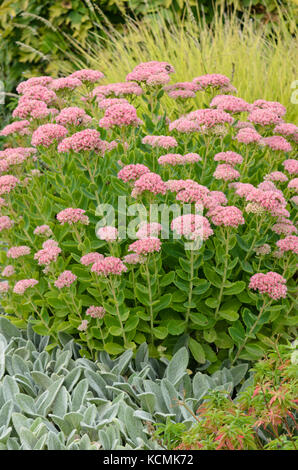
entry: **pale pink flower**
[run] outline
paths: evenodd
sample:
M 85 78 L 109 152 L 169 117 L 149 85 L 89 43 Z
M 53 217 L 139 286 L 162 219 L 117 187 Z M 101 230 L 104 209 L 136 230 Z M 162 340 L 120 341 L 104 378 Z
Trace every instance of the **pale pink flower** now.
M 186 203 L 200 202 L 202 203 L 204 199 L 207 195 L 210 192 L 208 188 L 195 182 L 195 181 L 190 180 L 186 180 L 184 184 L 184 189 L 181 189 L 178 193 L 176 197 L 177 200 Z
M 267 294 L 271 299 L 277 300 L 281 298 L 285 298 L 287 293 L 286 280 L 282 276 L 275 272 L 269 272 L 265 274 L 261 273 L 258 273 L 252 276 L 250 280 L 249 287 L 250 289 L 257 290 L 262 294 Z
M 87 254 L 82 256 L 80 260 L 81 264 L 88 266 L 104 259 L 104 257 L 102 254 L 95 252 L 91 252 Z
M 298 174 L 298 161 L 293 159 L 286 159 L 282 164 L 287 172 L 291 174 Z
M 87 82 L 94 83 L 98 81 L 103 78 L 104 78 L 104 74 L 101 72 L 97 70 L 87 69 L 83 69 L 76 71 L 69 76 L 69 78 L 74 78 L 78 79 L 82 82 Z
M 98 101 L 97 99 L 99 108 L 102 109 L 106 110 L 107 108 L 116 104 L 124 104 L 126 105 L 130 103 L 124 98 L 107 98 L 105 99 L 99 99 Z
M 288 181 L 288 177 L 283 173 L 279 171 L 276 171 L 271 173 L 267 175 L 266 175 L 264 179 L 268 181 L 284 182 Z
M 254 250 L 257 255 L 262 256 L 269 254 L 271 252 L 271 248 L 269 244 L 263 244 L 263 245 L 256 247 L 255 250 Z
M 217 161 L 222 161 L 233 166 L 234 166 L 237 164 L 241 164 L 243 161 L 243 157 L 238 153 L 231 151 L 227 151 L 225 152 L 220 152 L 216 154 L 215 153 L 214 160 Z
M 11 124 L 8 125 L 3 128 L 0 133 L 0 136 L 5 136 L 16 133 L 23 136 L 24 135 L 29 135 L 30 131 L 29 126 L 30 124 L 28 120 L 23 120 L 19 121 L 16 121 Z
M 82 332 L 86 331 L 88 327 L 88 320 L 82 320 L 81 324 L 79 325 L 77 329 Z
M 279 116 L 274 112 L 270 109 L 262 109 L 256 108 L 249 114 L 248 119 L 250 121 L 255 124 L 257 124 L 263 126 L 270 126 L 275 125 L 281 122 L 281 120 Z
M 121 103 L 110 106 L 105 110 L 105 114 L 103 118 L 99 122 L 99 126 L 108 129 L 115 126 L 121 127 L 133 125 L 131 126 L 137 126 L 143 123 L 138 117 L 135 107 L 129 104 Z
M 160 73 L 158 73 L 150 75 L 147 79 L 146 82 L 147 85 L 152 86 L 164 85 L 169 82 L 170 78 L 168 74 L 169 73 L 162 72 Z
M 137 240 L 130 245 L 129 244 L 128 250 L 133 252 L 139 255 L 145 255 L 156 252 L 159 252 L 161 248 L 161 241 L 156 237 L 146 237 L 148 238 L 144 238 Z
M 104 259 L 94 263 L 91 269 L 91 272 L 93 272 L 99 275 L 107 276 L 112 274 L 113 275 L 121 275 L 122 273 L 127 271 L 127 268 L 123 263 L 120 258 L 116 258 L 116 257 L 111 256 L 104 258 Z
M 233 113 L 237 113 L 246 112 L 251 110 L 252 105 L 251 105 L 241 98 L 231 95 L 216 95 L 212 100 L 210 104 L 210 107 L 215 107 L 222 110 Z
M 4 277 L 9 277 L 15 274 L 15 270 L 13 265 L 7 265 L 3 270 L 1 274 Z
M 285 238 L 278 241 L 276 243 L 277 246 L 281 252 L 286 252 L 290 251 L 296 254 L 298 254 L 298 237 L 294 235 L 290 235 Z
M 132 165 L 127 165 L 122 168 L 118 173 L 117 177 L 123 181 L 125 182 L 134 181 L 140 178 L 143 174 L 150 173 L 150 170 L 145 165 L 141 164 L 130 164 Z
M 235 138 L 238 142 L 246 144 L 259 142 L 262 138 L 262 137 L 255 129 L 248 127 L 240 129 Z
M 9 258 L 16 259 L 22 256 L 24 256 L 30 254 L 31 250 L 30 247 L 26 246 L 12 246 L 6 253 L 7 257 Z
M 286 219 L 281 219 L 283 220 L 280 220 L 275 224 L 270 229 L 279 235 L 283 235 L 288 236 L 294 234 L 292 233 L 297 233 L 297 229 L 295 226 L 290 220 Z
M 59 114 L 57 115 L 56 120 L 57 123 L 63 125 L 71 124 L 74 125 L 82 125 L 80 124 L 86 125 L 92 121 L 92 118 L 87 114 L 86 113 L 84 109 L 77 107 L 69 107 L 61 110 Z
M 297 206 L 298 204 L 298 196 L 293 196 L 290 200 L 293 201 Z
M 153 147 L 160 147 L 166 149 L 172 148 L 178 146 L 176 139 L 170 136 L 162 136 L 148 135 L 143 138 L 142 141 L 143 144 L 147 144 Z
M 77 276 L 70 271 L 69 270 L 65 270 L 58 278 L 54 283 L 55 287 L 61 289 L 65 287 L 68 287 L 76 281 L 77 277 Z
M 225 181 L 231 181 L 239 178 L 240 177 L 240 173 L 230 165 L 228 164 L 219 164 L 213 174 L 214 178 L 219 179 L 221 179 Z
M 28 99 L 31 100 L 39 100 L 44 102 L 48 104 L 51 103 L 55 102 L 57 100 L 57 96 L 54 91 L 50 90 L 46 87 L 41 85 L 37 85 L 26 88 L 25 88 L 23 96 L 24 97 L 18 101 L 21 102 Z
M 209 87 L 214 88 L 219 88 L 226 87 L 230 85 L 230 79 L 224 75 L 220 74 L 207 74 L 195 78 L 194 77 L 193 82 L 200 85 L 204 89 Z
M 203 216 L 195 214 L 185 214 L 187 215 L 180 216 L 174 219 L 171 224 L 171 229 L 180 235 L 192 240 L 200 239 L 207 240 L 212 234 L 213 236 L 213 231 L 207 218 Z
M 58 256 L 61 252 L 61 250 L 56 241 L 52 240 L 48 240 L 42 244 L 43 249 L 35 253 L 34 258 L 36 260 L 38 260 L 38 264 L 47 266 L 51 263 L 56 261 L 58 257 Z
M 110 96 L 117 96 L 115 97 L 122 96 L 131 95 L 140 96 L 143 92 L 142 88 L 137 84 L 133 82 L 122 82 L 118 83 L 112 83 L 107 85 L 103 85 L 95 87 L 92 93 L 93 96 L 99 99 Z
M 144 222 L 142 223 L 141 223 L 139 228 L 137 232 L 136 233 L 136 237 L 139 239 L 151 237 L 157 237 L 162 230 L 162 225 L 156 222 L 148 223 Z
M 48 76 L 40 76 L 38 77 L 32 77 L 27 80 L 22 82 L 18 85 L 16 89 L 17 93 L 21 94 L 25 92 L 26 90 L 27 89 L 33 86 L 40 85 L 46 87 L 50 84 L 49 83 L 54 79 L 52 77 Z
M 2 175 L 4 176 L 0 176 L 0 194 L 7 194 L 11 192 L 16 186 L 16 185 L 20 183 L 19 179 L 12 175 Z
M 0 293 L 7 293 L 9 289 L 9 285 L 8 281 L 1 281 L 0 284 Z
M 104 227 L 100 227 L 96 232 L 97 238 L 98 236 L 101 240 L 110 241 L 116 241 L 118 237 L 118 230 L 114 227 L 110 226 L 106 226 Z
M 298 192 L 298 178 L 295 178 L 293 179 L 289 182 L 288 187 L 289 189 L 293 189 L 294 191 Z M 0 186 L 1 188 L 1 184 L 0 182 Z M 0 179 L 1 181 L 1 176 Z
M 31 142 L 33 146 L 37 146 L 41 145 L 47 147 L 56 142 L 58 142 L 64 138 L 68 132 L 64 126 L 57 124 L 44 124 L 36 129 L 33 133 Z
M 88 315 L 92 317 L 92 318 L 96 318 L 101 319 L 103 318 L 106 312 L 104 308 L 101 306 L 90 306 L 86 311 L 86 315 Z
M 279 136 L 270 136 L 272 137 L 267 137 L 263 138 L 258 142 L 262 145 L 263 145 L 267 146 L 274 150 L 279 151 L 289 152 L 293 149 L 292 148 L 291 144 L 283 137 Z
M 288 136 L 288 137 L 296 142 L 298 142 L 298 126 L 294 125 L 296 124 L 286 123 L 280 123 L 274 128 L 273 132 L 276 134 L 280 134 L 284 136 Z
M 173 66 L 166 62 L 151 61 L 149 62 L 141 63 L 134 67 L 133 71 L 129 73 L 126 77 L 126 81 L 133 80 L 139 82 L 147 81 L 150 76 L 162 73 L 170 74 L 175 72 Z
M 182 99 L 195 98 L 196 96 L 195 92 L 191 90 L 180 89 L 176 89 L 176 90 L 169 91 L 168 94 L 169 97 L 175 99 Z
M 59 222 L 60 222 L 62 226 L 63 224 L 67 223 L 71 225 L 75 223 L 79 223 L 79 222 L 85 225 L 89 225 L 89 219 L 87 215 L 85 215 L 86 210 L 75 208 L 68 208 L 59 212 L 56 217 Z
M 146 257 L 143 255 L 139 255 L 135 253 L 132 253 L 125 256 L 124 255 L 123 261 L 124 263 L 132 265 L 140 264 L 144 264 L 146 261 Z
M 143 174 L 139 179 L 135 181 L 134 185 L 134 189 L 136 190 L 138 195 L 145 191 L 148 191 L 156 195 L 157 194 L 165 194 L 166 192 L 166 187 L 159 174 L 153 173 L 149 173 Z
M 260 100 L 256 100 L 253 104 L 253 107 L 256 108 L 267 109 L 279 116 L 284 116 L 282 115 L 286 114 L 286 109 L 282 104 L 278 102 L 268 101 L 262 99 L 258 99 Z
M 201 130 L 200 125 L 196 122 L 187 118 L 188 117 L 183 117 L 176 120 L 175 120 L 169 124 L 169 130 L 171 131 L 175 130 L 179 132 L 189 134 L 187 133 L 197 132 Z
M 81 86 L 82 84 L 81 80 L 78 79 L 70 76 L 66 77 L 55 79 L 49 84 L 50 88 L 55 91 L 68 89 L 73 90 L 76 88 Z
M 38 281 L 35 279 L 24 279 L 19 281 L 14 285 L 13 292 L 20 295 L 23 295 L 25 291 L 29 288 L 31 288 L 38 284 Z
M 28 118 L 39 119 L 43 119 L 51 114 L 51 108 L 50 110 L 45 102 L 39 100 L 27 98 L 21 101 L 20 101 L 18 105 L 14 110 L 12 114 L 13 117 L 23 119 Z
M 217 226 L 236 227 L 245 223 L 241 210 L 234 206 L 218 206 L 208 212 L 207 216 L 211 218 L 212 223 Z
M 219 191 L 211 191 L 203 197 L 203 206 L 209 210 L 213 209 L 218 206 L 225 205 L 227 204 L 227 198 L 223 192 Z
M 12 220 L 7 216 L 0 216 L 0 232 L 4 231 L 2 230 L 7 230 L 11 228 L 14 224 L 14 221 Z
M 35 228 L 33 233 L 36 235 L 38 235 L 48 237 L 52 236 L 53 233 L 51 229 L 48 225 L 45 224 L 45 225 L 38 226 Z
M 209 129 L 219 124 L 231 124 L 234 122 L 234 118 L 228 113 L 219 109 L 210 109 L 201 109 L 194 111 L 190 112 L 186 117 L 188 119 L 193 121 L 200 126 L 204 126 Z
M 107 150 L 109 146 L 109 142 L 103 141 L 100 137 L 100 133 L 94 129 L 86 129 L 73 134 L 72 136 L 65 139 L 58 145 L 58 152 L 67 152 L 72 150 L 78 153 L 82 151 L 93 151 L 103 153 Z

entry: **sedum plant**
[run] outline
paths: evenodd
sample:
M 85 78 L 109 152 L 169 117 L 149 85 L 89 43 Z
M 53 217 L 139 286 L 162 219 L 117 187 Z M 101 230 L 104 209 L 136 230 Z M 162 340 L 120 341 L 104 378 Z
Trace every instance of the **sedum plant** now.
M 148 347 L 145 343 L 139 347 L 134 358 L 132 350 L 128 350 L 114 360 L 106 352 L 101 352 L 98 361 L 94 362 L 80 356 L 79 351 L 80 347 L 65 333 L 58 333 L 64 350 L 56 348 L 48 353 L 47 349 L 49 338 L 35 333 L 29 323 L 27 331 L 18 329 L 5 318 L 0 318 L 0 450 L 71 450 L 158 449 L 162 448 L 153 436 L 156 423 L 164 423 L 169 419 L 189 427 L 195 423 L 194 413 L 208 390 L 226 390 L 233 393 L 244 380 L 247 370 L 247 364 L 242 364 L 229 369 L 224 367 L 211 376 L 198 371 L 190 376 L 187 368 L 189 357 L 185 348 L 181 348 L 170 361 L 164 358 L 160 360 L 148 358 Z M 185 400 L 188 409 L 178 406 L 179 400 Z
M 193 78 L 191 82 L 170 82 L 176 71 L 170 63 L 152 61 L 137 65 L 120 83 L 96 84 L 105 78 L 99 70 L 78 70 L 66 78 L 34 77 L 20 83 L 17 89 L 20 99 L 13 113 L 14 122 L 1 130 L 7 146 L 0 154 L 1 174 L 0 178 L 2 262 L 1 303 L 7 316 L 16 326 L 25 327 L 29 321 L 35 332 L 52 338 L 49 348 L 59 345 L 60 332 L 71 334 L 83 347 L 79 353 L 93 359 L 100 350 L 115 356 L 148 341 L 151 356 L 170 358 L 180 346 L 188 347 L 195 361 L 214 373 L 226 358 L 234 364 L 242 360 L 254 360 L 263 356 L 272 336 L 278 335 L 284 343 L 295 334 L 295 280 L 297 240 L 295 221 L 297 204 L 297 159 L 297 126 L 286 122 L 286 109 L 283 104 L 262 99 L 249 103 L 239 97 L 229 78 L 221 74 L 207 74 Z M 210 107 L 194 109 L 194 96 L 201 94 Z M 164 101 L 165 95 L 179 104 L 179 112 Z M 147 113 L 138 114 L 139 103 L 146 105 Z

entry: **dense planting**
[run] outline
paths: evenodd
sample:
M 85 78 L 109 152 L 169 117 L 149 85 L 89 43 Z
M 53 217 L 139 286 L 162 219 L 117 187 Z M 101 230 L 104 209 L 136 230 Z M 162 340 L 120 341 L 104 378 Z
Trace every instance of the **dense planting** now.
M 250 104 L 236 95 L 237 91 L 226 76 L 219 74 L 200 75 L 189 82 L 174 82 L 174 69 L 170 63 L 154 62 L 141 64 L 128 74 L 125 82 L 97 85 L 104 78 L 100 71 L 80 70 L 65 78 L 36 77 L 21 83 L 17 89 L 20 96 L 17 108 L 13 112 L 14 122 L 0 131 L 6 138 L 6 149 L 0 152 L 1 234 L 3 242 L 2 263 L 1 303 L 11 321 L 22 328 L 29 322 L 35 332 L 51 337 L 49 349 L 59 344 L 61 331 L 72 334 L 83 347 L 79 353 L 90 358 L 101 350 L 115 356 L 148 341 L 151 356 L 172 355 L 179 347 L 187 346 L 196 361 L 214 373 L 228 357 L 233 364 L 239 359 L 254 360 L 263 356 L 271 337 L 277 334 L 281 342 L 291 338 L 296 320 L 294 313 L 297 240 L 295 222 L 297 199 L 297 126 L 286 122 L 286 108 L 280 103 L 259 99 Z M 192 99 L 201 93 L 209 107 L 195 110 Z M 165 95 L 175 101 L 178 107 L 168 108 L 164 101 Z M 137 112 L 141 103 L 147 107 L 146 114 Z

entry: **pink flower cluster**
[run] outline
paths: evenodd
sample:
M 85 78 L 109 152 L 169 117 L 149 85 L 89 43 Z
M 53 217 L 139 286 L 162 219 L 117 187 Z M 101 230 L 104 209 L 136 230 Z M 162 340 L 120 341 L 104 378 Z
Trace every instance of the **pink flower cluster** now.
M 281 252 L 286 252 L 290 251 L 296 254 L 298 254 L 298 237 L 294 235 L 290 235 L 285 238 L 278 241 L 276 243 L 277 246 Z
M 298 161 L 293 159 L 287 159 L 282 163 L 286 171 L 291 174 L 298 174 Z
M 278 116 L 282 116 L 286 114 L 286 109 L 282 104 L 278 102 L 268 101 L 261 99 L 254 101 L 253 106 L 255 108 L 268 109 L 274 113 Z
M 22 245 L 24 246 L 16 246 L 12 247 L 8 250 L 6 254 L 8 258 L 16 259 L 22 256 L 24 256 L 30 254 L 31 250 L 30 247 L 26 246 Z
M 243 157 L 238 153 L 231 151 L 227 151 L 223 152 L 220 152 L 214 155 L 214 161 L 222 161 L 232 166 L 234 166 L 237 164 L 241 164 L 243 161 Z
M 51 229 L 48 225 L 44 224 L 45 225 L 38 226 L 35 228 L 33 233 L 36 235 L 42 236 L 49 237 L 53 235 L 53 233 Z
M 127 268 L 119 258 L 111 256 L 109 256 L 94 263 L 90 271 L 100 275 L 106 276 L 111 275 L 121 275 L 122 273 L 127 271 Z
M 163 74 L 167 75 L 175 72 L 174 68 L 170 64 L 166 62 L 151 61 L 149 62 L 141 63 L 136 66 L 126 77 L 126 81 L 133 80 L 139 82 L 147 82 L 154 79 L 153 77 Z
M 119 104 L 126 105 L 130 103 L 124 98 L 104 98 L 106 99 L 102 99 L 98 100 L 98 105 L 100 109 L 107 109 L 107 108 L 116 104 Z
M 87 114 L 86 113 L 84 109 L 77 107 L 69 107 L 61 110 L 59 114 L 57 115 L 56 119 L 56 123 L 63 125 L 71 124 L 74 125 L 79 125 L 81 124 L 86 125 L 92 121 L 92 118 Z
M 137 84 L 133 82 L 121 82 L 117 83 L 114 83 L 106 85 L 96 86 L 91 94 L 99 100 L 100 100 L 106 97 L 111 96 L 117 96 L 115 97 L 122 96 L 131 95 L 140 96 L 143 92 L 142 88 Z
M 4 231 L 2 230 L 7 230 L 11 228 L 14 224 L 14 221 L 9 218 L 11 217 L 7 216 L 0 216 L 0 232 Z
M 185 155 L 177 154 L 171 154 L 171 153 L 159 157 L 157 162 L 161 165 L 172 165 L 170 166 L 183 165 L 188 164 L 195 163 L 201 160 L 201 159 L 200 155 L 194 153 L 190 153 Z
M 68 132 L 64 126 L 57 124 L 45 124 L 38 127 L 33 133 L 31 143 L 33 146 L 37 146 L 42 145 L 40 146 L 48 147 L 52 144 L 61 140 L 65 137 Z
M 257 124 L 261 126 L 272 126 L 277 124 L 281 122 L 281 120 L 279 116 L 274 112 L 270 109 L 261 109 L 257 108 L 252 111 L 251 112 L 248 117 L 248 120 L 255 124 Z
M 65 287 L 68 287 L 76 281 L 77 277 L 77 276 L 70 271 L 69 270 L 65 270 L 58 278 L 54 283 L 55 287 L 61 289 Z
M 265 274 L 261 273 L 258 273 L 252 276 L 250 280 L 249 287 L 254 290 L 258 290 L 262 294 L 267 294 L 271 299 L 277 300 L 281 298 L 285 298 L 287 293 L 286 280 L 282 276 L 275 272 L 269 272 Z
M 207 74 L 194 78 L 193 81 L 194 83 L 198 84 L 204 89 L 209 88 L 207 87 L 214 88 L 225 88 L 230 86 L 230 79 L 224 75 L 220 74 Z
M 234 206 L 218 206 L 208 212 L 207 216 L 211 218 L 212 223 L 217 226 L 236 227 L 245 223 L 241 210 Z
M 105 227 L 101 227 L 96 231 L 96 235 L 102 240 L 109 241 L 107 242 L 116 241 L 118 237 L 118 231 L 115 227 L 109 226 L 103 226 Z
M 6 194 L 11 192 L 16 186 L 16 185 L 20 183 L 19 179 L 12 175 L 2 175 L 4 176 L 0 176 L 0 194 Z
M 26 102 L 24 101 L 31 100 L 37 100 L 42 101 L 48 104 L 55 102 L 57 100 L 57 96 L 55 92 L 42 85 L 32 85 L 34 86 L 27 87 L 24 89 L 23 96 L 19 99 L 19 103 Z M 54 81 L 50 82 L 51 83 Z
M 82 256 L 80 260 L 81 264 L 85 265 L 83 266 L 88 266 L 91 264 L 93 264 L 100 261 L 104 259 L 104 256 L 101 254 L 97 252 L 91 252 L 87 254 Z
M 246 144 L 253 143 L 258 143 L 262 138 L 262 136 L 254 129 L 250 127 L 246 127 L 240 129 L 235 138 L 238 142 Z
M 68 76 L 70 77 L 65 77 L 52 80 L 49 85 L 51 89 L 56 91 L 61 90 L 70 89 L 68 90 L 73 90 L 76 88 L 81 86 L 82 84 L 81 80 L 72 76 Z
M 231 95 L 216 95 L 212 100 L 210 104 L 210 107 L 215 107 L 224 111 L 235 113 L 247 112 L 251 110 L 251 105 L 241 98 Z
M 208 194 L 210 191 L 208 188 L 194 181 L 190 180 L 186 180 L 184 183 L 183 189 L 181 189 L 178 193 L 176 197 L 177 200 L 186 203 L 200 202 L 202 203 L 204 199 Z
M 81 223 L 84 225 L 88 225 L 89 223 L 89 219 L 87 215 L 85 215 L 85 210 L 77 208 L 68 208 L 61 211 L 56 215 L 57 219 L 61 224 L 62 225 L 66 223 L 70 225 L 74 224 L 75 223 Z
M 1 281 L 0 284 L 0 293 L 7 293 L 9 289 L 9 285 L 8 281 Z
M 161 248 L 161 241 L 156 237 L 146 237 L 148 238 L 143 238 L 136 241 L 129 245 L 128 250 L 132 251 L 138 255 L 145 255 L 156 252 L 159 252 Z
M 225 181 L 231 181 L 240 178 L 240 173 L 230 165 L 228 164 L 219 164 L 213 174 L 213 176 L 217 179 L 221 179 Z
M 142 141 L 143 144 L 147 144 L 153 147 L 160 147 L 166 149 L 172 148 L 178 146 L 176 139 L 170 136 L 162 136 L 148 135 L 143 138 Z
M 38 284 L 38 281 L 35 279 L 24 279 L 19 281 L 14 285 L 13 292 L 20 295 L 23 295 L 25 291 L 29 288 L 31 288 Z
M 13 266 L 14 265 L 7 265 L 3 270 L 1 274 L 4 277 L 10 277 L 15 274 L 15 270 Z
M 294 140 L 294 142 L 298 143 L 298 126 L 294 125 L 296 124 L 288 123 L 280 123 L 274 128 L 273 132 L 276 134 L 280 134 L 284 136 L 288 136 L 290 139 Z
M 157 237 L 162 230 L 162 225 L 156 222 L 148 223 L 144 222 L 140 224 L 140 227 L 136 233 L 136 238 L 141 239 L 151 237 Z
M 283 173 L 279 171 L 274 171 L 267 175 L 266 175 L 264 179 L 267 181 L 278 182 L 284 182 L 288 181 L 288 177 Z
M 46 87 L 53 79 L 52 77 L 48 76 L 40 76 L 38 77 L 32 77 L 27 80 L 22 82 L 18 85 L 16 89 L 19 94 L 25 93 L 25 91 L 33 86 L 40 85 Z
M 12 114 L 13 117 L 23 119 L 27 118 L 38 119 L 43 119 L 48 116 L 52 114 L 53 115 L 58 114 L 58 110 L 55 108 L 49 108 L 45 102 L 35 99 L 30 99 L 25 97 L 23 100 L 19 100 L 19 104 L 14 110 Z
M 124 263 L 132 265 L 140 264 L 144 264 L 146 260 L 146 257 L 142 255 L 139 255 L 135 253 L 133 253 L 126 255 L 123 259 Z
M 58 152 L 68 152 L 72 150 L 77 153 L 84 151 L 93 151 L 97 152 L 102 153 L 109 149 L 109 142 L 103 141 L 100 137 L 100 133 L 94 129 L 85 129 L 74 134 L 70 137 L 64 139 L 58 146 Z
M 8 136 L 8 135 L 16 133 L 23 136 L 24 135 L 30 135 L 30 131 L 29 127 L 30 123 L 28 120 L 22 120 L 20 121 L 16 121 L 11 124 L 8 125 L 3 128 L 0 133 L 1 136 Z
M 138 179 L 143 175 L 149 173 L 150 173 L 150 171 L 145 165 L 141 164 L 130 164 L 132 165 L 127 165 L 122 168 L 118 173 L 118 178 L 125 182 L 134 181 Z
M 103 318 L 106 312 L 104 308 L 101 306 L 90 306 L 86 311 L 86 315 L 88 315 L 92 317 L 92 318 L 96 318 L 101 319 Z
M 52 240 L 47 240 L 42 244 L 43 249 L 34 254 L 34 260 L 38 260 L 38 264 L 47 266 L 51 263 L 56 261 L 58 257 L 58 256 L 61 252 L 61 250 L 56 241 Z
M 118 103 L 120 104 L 115 104 L 106 108 L 104 117 L 99 121 L 99 126 L 108 129 L 115 126 L 121 127 L 128 126 L 137 126 L 143 123 L 138 117 L 135 107 L 130 104 L 122 103 Z
M 212 234 L 213 236 L 213 231 L 207 218 L 203 216 L 195 214 L 185 214 L 187 215 L 180 216 L 174 219 L 171 224 L 171 229 L 180 235 L 192 240 L 200 239 L 203 240 L 207 240 Z
M 81 69 L 69 75 L 69 78 L 73 78 L 78 79 L 82 82 L 87 82 L 94 83 L 98 81 L 103 78 L 104 78 L 104 74 L 101 72 L 97 70 L 87 69 Z
M 260 144 L 270 147 L 273 150 L 280 151 L 289 152 L 293 149 L 291 145 L 284 137 L 280 136 L 271 136 L 269 137 L 265 137 L 260 140 Z
M 149 191 L 150 193 L 157 194 L 165 194 L 167 189 L 165 184 L 161 178 L 159 174 L 149 172 L 142 175 L 139 179 L 135 181 L 132 194 L 133 197 L 137 197 L 145 191 Z
M 297 192 L 298 192 L 298 178 L 295 178 L 291 180 L 288 185 L 288 188 L 293 190 Z M 0 184 L 0 190 L 1 188 L 1 182 Z M 1 181 L 1 176 L 0 179 Z

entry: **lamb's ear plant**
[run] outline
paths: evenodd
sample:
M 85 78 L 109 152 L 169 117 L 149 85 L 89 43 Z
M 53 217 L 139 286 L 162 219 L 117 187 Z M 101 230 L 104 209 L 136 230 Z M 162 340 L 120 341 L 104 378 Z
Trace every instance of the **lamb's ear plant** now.
M 88 359 L 80 357 L 79 351 L 80 347 L 65 333 L 59 333 L 60 339 L 63 349 L 56 348 L 48 352 L 49 337 L 39 336 L 29 324 L 27 331 L 19 330 L 6 319 L 0 318 L 0 449 L 19 450 L 79 450 L 102 449 L 110 450 L 119 449 L 156 449 L 161 448 L 153 436 L 154 427 L 158 423 L 165 423 L 169 419 L 190 427 L 195 423 L 194 415 L 204 396 L 209 390 L 225 390 L 229 393 L 235 393 L 245 379 L 248 368 L 248 364 L 241 364 L 231 368 L 223 368 L 211 376 L 200 371 L 191 373 L 188 368 L 189 356 L 185 348 L 181 348 L 170 361 L 164 358 L 160 360 L 149 358 L 148 346 L 144 343 L 137 350 L 134 357 L 132 349 L 126 351 L 116 359 L 112 359 L 106 352 L 101 352 L 98 361 L 93 362 Z M 188 409 L 179 406 L 179 400 L 184 400 Z

